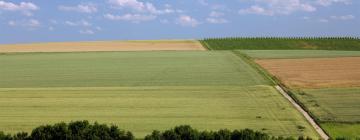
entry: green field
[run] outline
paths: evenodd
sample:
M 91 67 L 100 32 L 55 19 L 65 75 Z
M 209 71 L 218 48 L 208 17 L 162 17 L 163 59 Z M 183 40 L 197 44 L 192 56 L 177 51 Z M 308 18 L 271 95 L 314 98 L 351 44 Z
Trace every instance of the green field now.
M 353 124 L 335 123 L 325 123 L 321 125 L 322 127 L 323 128 L 329 133 L 331 137 L 336 138 L 357 139 L 355 138 L 360 139 L 360 124 Z
M 106 52 L 76 53 L 28 53 L 6 54 L 0 55 L 0 117 L 0 129 L 10 133 L 22 130 L 27 131 L 40 124 L 55 123 L 61 121 L 81 120 L 85 119 L 102 123 L 114 123 L 125 129 L 133 131 L 136 137 L 141 137 L 155 129 L 163 130 L 182 124 L 188 124 L 200 129 L 215 130 L 222 128 L 234 129 L 251 128 L 280 136 L 297 136 L 304 135 L 314 137 L 318 137 L 316 133 L 301 115 L 291 105 L 287 100 L 272 87 L 270 82 L 259 74 L 256 70 L 231 51 L 166 51 L 162 52 Z
M 333 138 L 341 137 L 345 137 L 351 139 L 355 139 L 360 136 L 360 88 L 324 88 L 322 89 L 298 89 L 293 92 L 297 100 L 306 107 L 306 108 L 313 116 L 325 131 Z M 344 57 L 360 57 L 360 51 L 341 51 L 331 50 L 333 51 L 325 50 L 238 50 L 239 53 L 243 53 L 250 57 L 254 59 L 290 59 L 313 58 L 321 58 Z
M 32 53 L 6 54 L 0 55 L 0 88 L 37 87 L 101 87 L 134 86 L 172 86 L 181 85 L 179 86 L 189 85 L 193 86 L 198 85 L 228 85 L 247 86 L 264 84 L 268 84 L 269 82 L 233 53 L 226 51 L 215 52 L 197 51 L 191 51 L 177 52 L 103 52 L 81 53 Z
M 258 59 L 284 59 L 303 58 L 323 58 L 342 57 L 359 57 L 360 55 L 360 51 L 338 51 L 320 50 L 244 50 L 240 51 L 243 52 L 247 55 L 253 58 Z
M 305 89 L 303 94 L 296 94 L 296 97 L 306 105 L 308 109 L 320 119 L 320 121 L 331 122 L 360 122 L 360 88 L 330 88 L 326 89 Z
M 138 138 L 150 133 L 155 129 L 162 130 L 171 128 L 176 125 L 189 124 L 196 128 L 210 130 L 217 130 L 221 128 L 233 129 L 250 128 L 263 131 L 275 135 L 295 136 L 304 135 L 318 137 L 312 128 L 296 110 L 271 86 L 253 86 L 249 87 L 227 86 L 206 86 L 164 87 L 127 87 L 87 88 L 59 88 L 27 89 L 0 89 L 0 129 L 9 132 L 14 132 L 22 130 L 27 131 L 38 125 L 42 124 L 83 119 L 116 124 L 125 129 L 133 132 Z M 305 130 L 298 129 L 299 125 L 305 127 Z
M 360 39 L 356 38 L 265 38 L 259 37 L 261 38 L 213 38 L 201 40 L 202 44 L 211 50 L 239 50 L 237 49 L 244 50 L 349 50 L 353 51 L 356 50 L 360 50 Z

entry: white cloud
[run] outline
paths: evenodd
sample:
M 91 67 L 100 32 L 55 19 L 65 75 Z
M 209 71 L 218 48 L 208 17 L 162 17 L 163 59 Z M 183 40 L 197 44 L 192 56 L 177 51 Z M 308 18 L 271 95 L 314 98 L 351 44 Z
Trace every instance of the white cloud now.
M 170 21 L 166 19 L 160 19 L 160 23 L 165 24 L 171 23 L 170 22 Z
M 97 12 L 97 8 L 96 5 L 92 4 L 80 4 L 76 6 L 59 6 L 58 9 L 62 11 L 73 11 L 82 13 L 86 13 L 90 14 L 91 13 L 95 13 Z
M 79 21 L 65 21 L 65 25 L 72 26 L 80 26 L 87 27 L 92 26 L 92 24 L 85 20 L 81 20 Z
M 222 18 L 225 14 L 221 12 L 213 11 L 209 14 L 209 17 L 205 20 L 209 23 L 215 24 L 219 24 L 228 23 L 228 20 L 223 18 Z
M 94 31 L 90 29 L 85 29 L 87 30 L 80 30 L 79 33 L 81 34 L 92 35 L 96 33 Z
M 176 20 L 176 23 L 181 25 L 184 26 L 196 27 L 197 26 L 201 23 L 200 22 L 190 16 L 184 15 L 179 16 Z
M 32 11 L 34 11 L 39 9 L 40 8 L 36 5 L 30 2 L 22 2 L 18 4 L 12 3 L 13 2 L 0 1 L 0 10 L 11 11 L 19 11 L 23 13 L 24 15 L 28 16 L 32 16 L 31 10 Z
M 331 16 L 331 19 L 338 20 L 351 20 L 355 19 L 355 16 L 353 15 L 345 15 L 341 16 Z
M 274 15 L 274 11 L 263 9 L 265 8 L 255 5 L 251 6 L 250 8 L 244 9 L 242 9 L 238 12 L 241 14 L 251 14 L 266 15 Z
M 324 23 L 328 23 L 330 21 L 327 19 L 320 19 L 317 21 Z
M 252 6 L 248 8 L 242 9 L 238 12 L 241 14 L 250 14 L 269 15 L 269 16 L 276 15 L 288 15 L 295 12 L 299 11 L 308 12 L 313 12 L 317 10 L 316 7 L 315 7 L 308 2 L 301 0 L 254 0 L 256 3 L 256 5 L 252 5 Z
M 209 4 L 209 3 L 205 1 L 207 0 L 197 0 L 200 4 L 204 6 L 208 6 Z
M 156 16 L 152 15 L 148 15 L 134 14 L 117 15 L 107 14 L 104 15 L 104 16 L 106 19 L 113 20 L 128 21 L 137 23 L 145 21 L 148 21 L 156 19 Z
M 95 28 L 95 29 L 99 31 L 102 31 L 102 28 L 98 26 Z
M 207 18 L 207 20 L 206 18 L 207 22 L 214 24 L 219 24 L 228 23 L 228 20 L 221 18 Z
M 351 0 L 316 0 L 316 4 L 318 4 L 322 6 L 329 6 L 336 3 L 349 4 L 351 4 Z
M 55 28 L 51 26 L 49 27 L 48 28 L 49 31 L 53 31 L 54 29 Z
M 21 27 L 29 29 L 33 29 L 37 28 L 41 26 L 41 24 L 38 20 L 34 19 L 27 19 L 29 20 L 25 20 L 13 21 L 14 20 L 8 21 L 8 25 L 14 27 Z
M 209 16 L 212 17 L 220 17 L 226 15 L 224 13 L 215 11 L 212 11 Z
M 109 0 L 109 3 L 112 4 L 113 7 L 122 8 L 128 8 L 133 10 L 137 12 L 140 12 L 154 14 L 166 14 L 175 13 L 179 13 L 182 11 L 180 10 L 171 9 L 171 5 L 170 7 L 167 3 L 165 6 L 167 8 L 160 10 L 153 5 L 152 3 L 148 2 L 143 2 L 136 0 Z
M 8 21 L 8 25 L 11 26 L 16 26 L 16 22 L 14 21 Z

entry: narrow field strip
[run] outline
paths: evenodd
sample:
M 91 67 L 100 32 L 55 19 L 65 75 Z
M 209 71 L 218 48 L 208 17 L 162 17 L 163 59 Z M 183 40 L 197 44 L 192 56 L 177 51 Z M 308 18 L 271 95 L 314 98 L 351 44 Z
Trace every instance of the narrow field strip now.
M 291 59 L 310 58 L 325 58 L 344 57 L 360 57 L 360 51 L 343 51 L 325 50 L 241 50 L 241 52 L 243 52 L 247 55 L 255 59 Z
M 303 117 L 271 86 L 252 86 L 248 87 L 230 86 L 208 86 L 192 87 L 137 87 L 136 89 L 132 87 L 98 88 L 64 88 L 20 89 L 0 89 L 0 130 L 7 132 L 28 131 L 37 125 L 65 121 L 84 119 L 105 123 L 116 124 L 123 128 L 134 132 L 136 136 L 141 137 L 155 129 L 164 130 L 180 124 L 188 124 L 203 130 L 216 130 L 222 128 L 235 129 L 250 128 L 269 133 L 273 135 L 282 136 L 297 136 L 301 135 L 310 136 L 316 139 L 317 135 Z
M 97 51 L 95 52 L 108 51 L 164 51 L 177 50 L 181 51 L 188 50 L 206 50 L 198 41 L 192 40 L 161 40 L 147 41 L 104 41 L 82 42 L 70 42 L 48 43 L 44 43 L 22 44 L 16 44 L 0 45 L 0 53 L 4 53 L 27 52 L 92 52 Z

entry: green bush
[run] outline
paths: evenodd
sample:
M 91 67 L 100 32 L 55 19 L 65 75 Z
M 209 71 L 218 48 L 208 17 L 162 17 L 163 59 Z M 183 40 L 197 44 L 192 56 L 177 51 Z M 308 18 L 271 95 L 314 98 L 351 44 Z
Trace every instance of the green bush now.
M 133 140 L 135 139 L 132 133 L 128 131 L 121 130 L 116 126 L 112 125 L 110 127 L 104 124 L 100 124 L 96 122 L 93 124 L 91 124 L 87 121 L 75 121 L 68 124 L 64 123 L 59 123 L 52 125 L 44 125 L 37 127 L 32 131 L 30 135 L 25 132 L 20 132 L 14 135 L 6 134 L 0 131 L 0 140 Z M 237 130 L 231 131 L 226 129 L 222 129 L 217 131 L 199 131 L 193 128 L 188 125 L 181 125 L 169 130 L 166 130 L 162 132 L 155 130 L 149 135 L 148 135 L 143 139 L 148 140 L 296 140 L 291 137 L 274 137 L 262 132 L 250 130 L 251 129 Z M 311 138 L 303 137 L 299 137 L 298 140 L 311 140 Z
M 16 134 L 12 136 L 8 134 L 6 135 L 2 132 L 0 132 L 0 140 L 134 140 L 134 137 L 131 132 L 121 130 L 116 126 L 108 126 L 104 124 L 99 124 L 96 122 L 93 124 L 91 124 L 87 121 L 76 121 L 68 124 L 64 123 L 59 123 L 52 125 L 46 125 L 40 126 L 34 129 L 29 136 L 28 133 L 22 132 Z
M 195 129 L 194 129 L 187 125 L 182 125 L 169 130 L 165 130 L 164 132 L 160 132 L 156 130 L 152 132 L 152 134 L 146 136 L 144 140 L 294 140 L 294 138 L 290 137 L 285 138 L 281 137 L 273 137 L 265 133 L 248 129 L 231 131 L 226 129 L 224 129 L 217 131 L 201 131 L 201 132 Z M 311 138 L 303 137 L 299 137 L 298 140 L 311 140 Z

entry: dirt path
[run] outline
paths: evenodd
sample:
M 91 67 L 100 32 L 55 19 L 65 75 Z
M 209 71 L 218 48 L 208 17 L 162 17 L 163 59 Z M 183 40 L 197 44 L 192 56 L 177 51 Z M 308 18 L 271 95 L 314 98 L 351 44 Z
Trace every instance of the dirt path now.
M 329 137 L 322 129 L 314 120 L 305 110 L 290 97 L 281 87 L 277 85 L 277 86 L 274 87 L 287 99 L 294 105 L 297 110 L 303 114 L 303 115 L 307 120 L 313 127 L 321 137 L 322 139 L 327 140 L 329 139 Z

